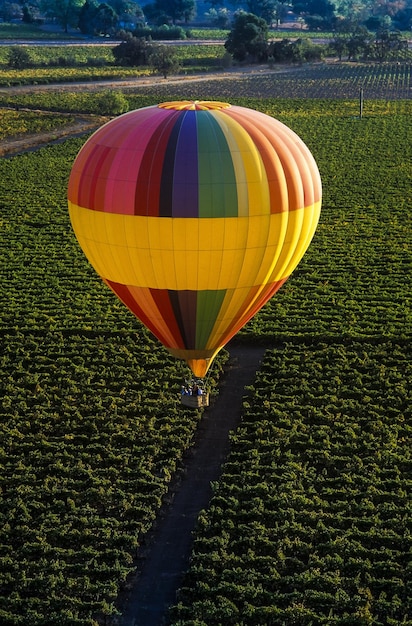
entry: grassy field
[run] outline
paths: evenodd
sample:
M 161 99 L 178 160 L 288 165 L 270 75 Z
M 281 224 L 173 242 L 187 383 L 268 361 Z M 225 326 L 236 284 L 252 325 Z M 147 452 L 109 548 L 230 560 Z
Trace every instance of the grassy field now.
M 210 95 L 262 110 L 291 126 L 310 147 L 319 165 L 324 187 L 323 211 L 316 237 L 301 265 L 281 291 L 241 333 L 244 341 L 263 341 L 273 346 L 244 401 L 244 420 L 233 436 L 232 451 L 208 511 L 201 514 L 191 565 L 170 620 L 176 626 L 353 624 L 410 625 L 411 478 L 411 289 L 407 278 L 412 269 L 410 208 L 412 127 L 412 102 L 384 66 L 379 77 L 375 66 L 361 66 L 359 82 L 381 85 L 365 106 L 363 118 L 358 118 L 358 87 L 329 74 L 329 82 L 312 73 L 314 97 L 271 97 L 253 89 L 267 89 L 265 81 L 250 76 L 239 99 L 240 82 L 225 81 L 180 87 L 170 84 L 126 93 L 132 108 L 173 96 L 196 97 L 208 89 Z M 116 610 L 116 598 L 134 564 L 133 560 L 202 417 L 179 407 L 177 393 L 184 372 L 98 280 L 80 252 L 71 230 L 66 207 L 66 187 L 71 164 L 83 140 L 71 139 L 62 144 L 0 162 L 1 276 L 6 305 L 0 310 L 2 403 L 0 425 L 0 623 L 5 626 L 57 624 L 87 626 L 108 622 Z M 216 388 L 226 356 L 224 352 L 209 382 Z M 50 95 L 32 95 L 24 102 L 37 106 Z M 2 93 L 2 100 L 22 104 L 21 96 Z M 81 111 L 92 105 L 93 95 L 83 96 Z M 71 96 L 60 95 L 64 111 Z

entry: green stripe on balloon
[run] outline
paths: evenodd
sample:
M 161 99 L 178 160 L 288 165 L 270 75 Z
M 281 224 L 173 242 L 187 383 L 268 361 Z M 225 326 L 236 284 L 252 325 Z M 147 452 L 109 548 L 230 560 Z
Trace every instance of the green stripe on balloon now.
M 199 187 L 199 217 L 238 217 L 238 199 L 235 173 L 230 150 L 225 136 L 213 114 L 203 110 L 197 114 L 198 157 Z
M 206 349 L 207 344 L 217 319 L 226 294 L 226 290 L 207 290 L 197 292 L 197 313 L 196 336 L 196 345 L 197 349 Z

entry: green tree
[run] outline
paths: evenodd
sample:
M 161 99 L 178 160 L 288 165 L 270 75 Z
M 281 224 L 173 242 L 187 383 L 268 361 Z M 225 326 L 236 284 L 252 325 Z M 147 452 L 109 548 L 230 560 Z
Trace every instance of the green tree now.
M 329 45 L 330 50 L 337 55 L 340 62 L 343 56 L 348 54 L 347 38 L 340 35 L 336 35 Z
M 166 79 L 170 74 L 174 74 L 178 72 L 180 68 L 180 64 L 178 60 L 175 52 L 171 47 L 163 45 L 155 45 L 150 52 L 149 62 L 152 67 Z
M 116 64 L 124 66 L 133 66 L 148 65 L 152 45 L 144 38 L 133 37 L 132 35 L 127 35 L 124 41 L 112 49 Z
M 23 22 L 28 23 L 30 24 L 35 22 L 35 18 L 32 7 L 26 4 L 23 7 L 23 19 L 22 17 Z
M 215 9 L 218 7 L 223 6 L 224 2 L 224 0 L 205 0 L 205 3 L 210 4 L 212 8 L 216 8 Z
M 274 13 L 273 18 L 276 24 L 276 28 L 280 27 L 279 26 L 283 21 L 286 16 L 289 7 L 284 2 L 276 1 L 275 4 L 274 9 Z
M 69 27 L 77 27 L 81 8 L 83 4 L 83 0 L 42 0 L 41 5 L 41 9 L 44 14 L 55 19 L 67 34 Z
M 96 14 L 98 6 L 97 2 L 94 0 L 86 0 L 81 9 L 79 13 L 78 26 L 81 32 L 86 35 L 93 35 L 95 31 L 94 21 Z
M 125 24 L 135 25 L 144 23 L 145 19 L 143 12 L 141 8 L 137 3 L 130 0 L 107 0 L 107 2 L 115 11 L 119 18 L 119 20 Z
M 210 20 L 213 24 L 219 28 L 227 28 L 230 22 L 229 13 L 228 9 L 224 7 L 216 9 L 212 7 L 205 13 L 205 17 Z
M 8 22 L 19 15 L 21 10 L 21 6 L 16 2 L 9 1 L 5 0 L 0 0 L 0 17 L 3 21 Z
M 231 53 L 234 59 L 241 62 L 249 58 L 254 61 L 262 61 L 267 59 L 267 52 L 268 26 L 266 21 L 262 18 L 260 18 L 253 14 L 242 12 L 238 12 L 235 17 L 232 28 L 224 45 L 227 51 Z
M 30 55 L 27 49 L 20 47 L 14 46 L 10 48 L 8 53 L 7 64 L 9 68 L 16 69 L 23 69 L 31 65 L 31 60 Z
M 262 18 L 269 24 L 271 24 L 275 17 L 276 7 L 277 3 L 276 0 L 247 0 L 245 2 L 248 12 Z
M 403 37 L 399 31 L 390 31 L 387 29 L 382 29 L 376 34 L 375 45 L 376 55 L 380 62 L 387 60 L 392 56 L 403 50 L 407 50 L 408 46 L 407 40 Z
M 104 34 L 102 35 L 110 34 L 113 32 L 118 21 L 118 16 L 113 7 L 106 3 L 102 3 L 98 5 L 94 19 L 94 29 L 96 34 Z
M 408 5 L 398 11 L 394 16 L 394 22 L 400 30 L 412 30 L 412 2 L 409 1 Z
M 196 4 L 195 0 L 155 0 L 154 4 L 146 5 L 145 8 L 145 13 L 147 17 L 160 23 L 172 22 L 174 24 L 178 21 L 182 21 L 189 22 L 196 15 Z
M 110 115 L 119 115 L 124 113 L 129 110 L 129 103 L 126 97 L 123 92 L 110 90 L 101 93 L 100 96 L 101 101 L 101 105 L 99 109 L 103 114 Z
M 359 26 L 355 30 L 350 37 L 347 42 L 348 56 L 348 60 L 353 60 L 359 57 L 368 58 L 373 54 L 373 36 L 365 27 Z

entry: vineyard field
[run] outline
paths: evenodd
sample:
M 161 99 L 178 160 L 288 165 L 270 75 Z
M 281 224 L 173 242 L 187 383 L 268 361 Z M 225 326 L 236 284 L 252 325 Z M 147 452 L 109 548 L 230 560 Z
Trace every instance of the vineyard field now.
M 67 125 L 73 122 L 73 116 L 61 115 L 50 113 L 42 113 L 30 111 L 18 111 L 7 109 L 0 109 L 0 140 L 30 133 L 35 133 L 47 131 L 59 128 L 63 125 Z
M 167 82 L 125 92 L 132 108 L 178 97 L 211 97 L 259 109 L 286 123 L 303 138 L 318 162 L 325 192 L 319 228 L 303 262 L 278 294 L 240 333 L 240 340 L 271 346 L 245 399 L 241 425 L 232 435 L 232 449 L 208 510 L 200 515 L 191 563 L 170 618 L 172 626 L 244 626 L 411 625 L 411 386 L 411 266 L 412 100 L 403 89 L 381 86 L 387 95 L 367 100 L 360 120 L 356 96 L 342 97 L 350 81 L 332 99 L 321 80 L 313 98 L 262 97 L 266 74 L 255 80 L 206 81 L 182 86 Z M 72 162 L 85 139 L 71 138 L 60 144 L 0 161 L 0 274 L 5 303 L 0 310 L 1 365 L 0 468 L 0 623 L 5 626 L 92 626 L 116 623 L 118 593 L 137 564 L 134 559 L 167 494 L 168 487 L 192 443 L 203 413 L 180 408 L 178 392 L 184 371 L 110 293 L 93 272 L 78 247 L 68 218 L 66 188 Z M 15 95 L 2 92 L 0 104 L 7 100 L 47 103 L 48 94 Z M 224 350 L 209 380 L 216 394 L 228 353 Z M 93 98 L 91 93 L 81 101 L 86 112 Z M 61 94 L 64 105 L 71 95 Z M 257 93 L 248 97 L 254 83 Z
M 248 98 L 270 99 L 274 98 L 335 99 L 353 100 L 356 104 L 362 87 L 365 100 L 395 100 L 412 98 L 412 63 L 365 64 L 355 63 L 333 63 L 306 64 L 298 67 L 277 66 L 272 70 L 251 71 L 241 75 L 233 75 L 229 81 L 224 75 L 221 80 L 211 78 L 196 85 L 196 99 L 232 99 L 235 94 Z M 156 94 L 164 98 L 186 98 L 188 93 L 193 93 L 193 87 L 184 83 L 176 84 L 166 82 L 152 87 L 144 86 L 144 95 Z
M 18 69 L 8 67 L 8 57 L 11 48 L 7 46 L 0 46 L 0 86 L 26 85 L 84 81 L 134 79 L 139 76 L 145 76 L 153 74 L 153 69 L 146 66 L 134 67 L 115 65 L 111 47 L 94 45 L 90 46 L 32 46 L 27 48 L 30 58 L 30 67 Z M 174 51 L 184 72 L 199 70 L 216 69 L 222 66 L 222 61 L 225 51 L 223 43 L 205 46 L 193 43 L 189 46 L 185 45 L 174 45 Z M 113 47 L 118 44 L 113 43 Z
M 268 625 L 396 625 L 412 623 L 411 554 L 411 434 L 412 369 L 409 346 L 393 340 L 372 344 L 367 341 L 353 341 L 343 345 L 292 343 L 268 353 L 249 396 L 244 402 L 244 414 L 241 425 L 232 437 L 232 450 L 208 511 L 201 514 L 190 567 L 173 614 L 174 625 Z

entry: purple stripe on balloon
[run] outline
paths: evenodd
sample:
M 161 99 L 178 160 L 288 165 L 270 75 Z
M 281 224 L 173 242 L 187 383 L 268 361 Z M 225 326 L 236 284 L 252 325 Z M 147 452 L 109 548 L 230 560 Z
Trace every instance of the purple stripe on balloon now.
M 196 349 L 196 328 L 197 306 L 197 292 L 184 290 L 178 291 L 169 290 L 169 294 L 170 302 L 174 311 L 175 319 L 178 325 L 184 344 L 184 348 L 188 350 Z
M 174 168 L 172 202 L 172 217 L 198 217 L 198 206 L 199 202 L 198 193 L 198 147 L 197 136 L 196 111 L 186 111 L 181 115 L 184 115 L 176 145 L 176 149 L 174 157 Z

